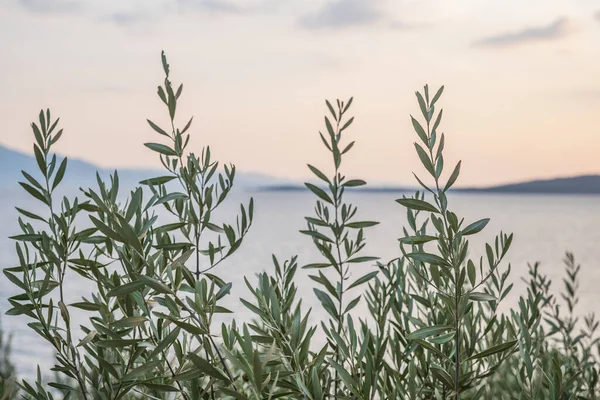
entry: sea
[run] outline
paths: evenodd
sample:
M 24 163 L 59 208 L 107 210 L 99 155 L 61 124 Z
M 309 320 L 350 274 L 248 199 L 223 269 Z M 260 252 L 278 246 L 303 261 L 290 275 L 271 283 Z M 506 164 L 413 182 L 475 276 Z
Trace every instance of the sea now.
M 456 193 L 449 195 L 449 208 L 468 223 L 484 218 L 492 218 L 485 230 L 471 238 L 470 257 L 477 259 L 485 254 L 485 243 L 492 240 L 501 231 L 515 235 L 502 270 L 511 264 L 510 280 L 515 286 L 503 305 L 507 309 L 516 305 L 519 297 L 525 294 L 526 286 L 520 279 L 526 277 L 528 263 L 540 262 L 542 272 L 553 280 L 552 291 L 557 294 L 563 289 L 564 266 L 563 261 L 566 251 L 574 252 L 577 263 L 581 264 L 578 295 L 580 299 L 576 312 L 581 316 L 600 310 L 600 197 L 591 195 L 562 195 Z M 244 282 L 244 278 L 255 283 L 258 272 L 273 272 L 272 254 L 282 261 L 297 255 L 299 266 L 323 260 L 309 238 L 298 231 L 306 228 L 305 216 L 314 215 L 315 197 L 306 191 L 274 192 L 251 190 L 235 193 L 215 216 L 217 221 L 232 222 L 241 202 L 246 205 L 250 198 L 254 199 L 255 208 L 253 224 L 239 251 L 212 271 L 226 281 L 233 284 L 231 292 L 222 303 L 234 312 L 226 318 L 234 318 L 240 323 L 251 319 L 253 315 L 240 303 L 240 298 L 251 300 L 251 296 Z M 355 192 L 347 194 L 347 200 L 358 207 L 357 219 L 379 221 L 380 225 L 364 230 L 367 242 L 363 255 L 377 256 L 386 261 L 399 256 L 398 239 L 403 236 L 403 227 L 407 225 L 406 210 L 394 200 L 403 197 L 401 193 L 369 193 Z M 9 307 L 7 298 L 19 291 L 2 273 L 0 278 L 0 320 L 6 336 L 11 336 L 12 356 L 19 378 L 34 378 L 38 364 L 44 372 L 54 364 L 52 347 L 27 326 L 28 317 L 3 315 Z M 31 211 L 45 212 L 38 202 L 21 191 L 9 189 L 0 192 L 0 263 L 3 268 L 16 266 L 17 259 L 13 241 L 7 237 L 20 233 L 15 205 Z M 327 317 L 312 290 L 313 282 L 309 279 L 307 270 L 298 269 L 296 280 L 304 306 L 312 309 L 312 322 L 318 323 Z M 96 290 L 93 285 L 71 271 L 66 276 L 66 294 L 68 302 L 78 301 L 83 296 L 88 297 Z M 352 265 L 351 274 L 357 277 L 375 269 L 372 263 Z M 86 325 L 90 314 L 75 312 L 73 326 Z M 363 304 L 354 309 L 353 314 L 356 318 L 366 316 L 366 306 Z

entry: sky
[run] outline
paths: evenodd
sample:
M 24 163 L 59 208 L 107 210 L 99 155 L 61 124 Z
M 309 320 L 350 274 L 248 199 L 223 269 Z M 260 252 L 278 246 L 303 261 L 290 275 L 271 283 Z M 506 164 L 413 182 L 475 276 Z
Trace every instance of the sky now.
M 56 151 L 106 167 L 161 167 L 158 158 L 142 144 L 162 140 L 145 122 L 147 117 L 164 127 L 168 114 L 155 92 L 163 80 L 160 52 L 166 51 L 175 85 L 184 82 L 177 122 L 181 127 L 194 115 L 190 149 L 198 153 L 208 144 L 215 159 L 237 165 L 238 171 L 259 172 L 294 179 L 310 177 L 307 162 L 330 171 L 331 163 L 317 133 L 324 128 L 325 100 L 355 98 L 350 111 L 356 121 L 344 135 L 357 142 L 343 163 L 344 174 L 377 183 L 413 184 L 412 171 L 425 175 L 412 146 L 417 137 L 412 128 L 409 115 L 420 115 L 414 93 L 428 83 L 432 91 L 446 85 L 439 106 L 445 110 L 440 130 L 446 134 L 446 177 L 458 160 L 462 160 L 461 186 L 487 185 L 532 179 L 600 173 L 600 3 L 595 0 L 238 0 L 88 0 L 1 0 L 0 5 L 0 120 L 0 145 L 31 153 L 33 137 L 29 125 L 41 108 L 49 107 L 65 131 Z

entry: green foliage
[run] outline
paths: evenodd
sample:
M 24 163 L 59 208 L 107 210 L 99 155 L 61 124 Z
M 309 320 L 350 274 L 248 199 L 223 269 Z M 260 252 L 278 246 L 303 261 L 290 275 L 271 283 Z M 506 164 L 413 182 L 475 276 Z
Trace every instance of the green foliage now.
M 172 86 L 169 66 L 163 52 L 164 81 L 157 93 L 166 108 L 167 124 L 146 121 L 161 140 L 144 146 L 156 153 L 165 171 L 161 176 L 144 180 L 126 196 L 121 194 L 117 171 L 105 182 L 98 175 L 96 187 L 82 190 L 83 199 L 55 195 L 69 163 L 52 152 L 62 132 L 47 110 L 32 125 L 38 169 L 37 177 L 24 171 L 23 189 L 42 204 L 43 213 L 18 208 L 21 233 L 13 237 L 19 265 L 5 269 L 4 274 L 21 292 L 11 298 L 9 314 L 29 317 L 29 326 L 56 351 L 55 377 L 45 384 L 39 369 L 36 383 L 19 382 L 24 398 L 52 399 L 59 395 L 73 399 L 400 399 L 547 399 L 596 398 L 598 390 L 598 324 L 592 314 L 584 319 L 585 329 L 579 334 L 576 313 L 579 267 L 569 253 L 563 298 L 568 311 L 566 317 L 537 265 L 530 267 L 527 294 L 510 313 L 499 313 L 499 304 L 511 293 L 510 265 L 503 265 L 514 236 L 502 232 L 472 256 L 469 239 L 484 230 L 490 220 L 466 221 L 452 210 L 447 193 L 460 176 L 460 162 L 450 171 L 444 171 L 444 135 L 440 130 L 442 111 L 435 112 L 444 87 L 430 97 L 428 86 L 416 96 L 422 119 L 410 117 L 418 139 L 414 146 L 428 178 L 415 177 L 425 191 L 396 200 L 405 209 L 408 225 L 400 233 L 398 258 L 385 263 L 365 252 L 368 229 L 378 224 L 362 217 L 356 206 L 347 201 L 347 192 L 366 183 L 343 175 L 343 159 L 355 143 L 346 139 L 354 118 L 347 115 L 353 100 L 326 102 L 325 132 L 319 135 L 330 157 L 329 169 L 307 165 L 317 180 L 305 184 L 315 197 L 315 209 L 301 233 L 308 237 L 321 255 L 300 268 L 295 255 L 282 262 L 273 255 L 273 271 L 260 273 L 254 282 L 246 278 L 250 299 L 239 299 L 251 316 L 216 327 L 216 315 L 230 312 L 221 302 L 233 289 L 215 268 L 240 248 L 253 223 L 254 204 L 251 198 L 232 222 L 217 221 L 213 215 L 229 196 L 237 173 L 234 165 L 219 166 L 206 146 L 199 156 L 187 151 L 192 119 L 179 129 L 176 116 L 183 86 Z M 295 277 L 303 271 L 315 282 L 313 292 L 324 317 L 314 326 L 310 309 L 303 305 Z M 88 281 L 95 291 L 73 303 L 65 296 L 74 273 Z M 71 320 L 75 310 L 88 316 L 86 325 L 76 326 Z
M 0 325 L 0 400 L 12 398 L 16 395 L 15 374 L 15 368 L 11 360 L 11 349 L 12 335 L 7 336 L 1 324 Z
M 580 268 L 572 253 L 567 252 L 565 258 L 565 267 L 564 290 L 561 294 L 562 305 L 551 291 L 551 281 L 541 272 L 539 262 L 529 266 L 529 278 L 523 281 L 527 283 L 529 293 L 537 298 L 537 311 L 543 315 L 544 322 L 535 329 L 525 331 L 521 338 L 521 347 L 524 351 L 508 360 L 487 385 L 486 392 L 489 396 L 531 400 L 546 399 L 595 399 L 599 397 L 600 386 L 598 380 L 600 369 L 598 362 L 600 355 L 600 343 L 597 334 L 598 324 L 593 313 L 586 315 L 582 325 L 574 312 L 578 301 L 577 291 Z M 565 316 L 561 315 L 562 306 L 568 310 Z

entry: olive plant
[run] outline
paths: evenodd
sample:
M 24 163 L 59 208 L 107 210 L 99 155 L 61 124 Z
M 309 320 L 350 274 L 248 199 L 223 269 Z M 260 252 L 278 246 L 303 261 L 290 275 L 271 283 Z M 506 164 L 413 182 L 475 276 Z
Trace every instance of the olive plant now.
M 509 269 L 504 274 L 500 274 L 500 264 L 507 253 L 513 238 L 512 234 L 500 233 L 493 243 L 485 246 L 485 258 L 474 259 L 469 256 L 469 237 L 482 231 L 489 222 L 488 218 L 468 223 L 450 209 L 447 193 L 459 177 L 461 162 L 457 163 L 447 179 L 443 181 L 445 136 L 439 129 L 443 113 L 441 109 L 436 113 L 436 104 L 443 92 L 443 86 L 430 98 L 428 86 L 424 87 L 424 95 L 418 92 L 416 94 L 425 125 L 410 117 L 419 140 L 413 144 L 432 184 L 414 174 L 416 179 L 433 201 L 418 197 L 397 199 L 396 201 L 410 210 L 427 214 L 433 228 L 429 231 L 425 223 L 420 229 L 409 215 L 409 221 L 413 229 L 400 239 L 400 247 L 417 283 L 428 288 L 414 296 L 425 320 L 415 321 L 414 328 L 406 338 L 428 353 L 424 356 L 418 351 L 415 355 L 421 368 L 429 371 L 427 379 L 423 380 L 422 392 L 458 399 L 461 393 L 478 386 L 481 380 L 490 374 L 517 345 L 514 329 L 504 316 L 496 316 L 496 306 L 507 294 L 511 287 L 504 288 Z M 493 278 L 497 291 L 489 283 Z
M 500 312 L 499 305 L 513 290 L 511 265 L 504 264 L 514 235 L 501 233 L 475 253 L 469 240 L 488 226 L 489 218 L 466 221 L 451 208 L 451 190 L 460 175 L 460 161 L 447 175 L 444 163 L 444 135 L 440 130 L 443 111 L 437 109 L 443 86 L 430 97 L 429 86 L 416 95 L 422 120 L 410 117 L 417 137 L 414 147 L 428 178 L 414 176 L 424 190 L 397 200 L 406 210 L 407 227 L 402 228 L 398 257 L 387 262 L 366 253 L 366 230 L 378 224 L 359 214 L 357 206 L 349 202 L 347 193 L 367 183 L 344 175 L 343 161 L 356 142 L 347 139 L 354 118 L 347 115 L 353 100 L 326 102 L 325 132 L 318 135 L 329 155 L 329 168 L 308 167 L 317 180 L 305 184 L 317 201 L 302 233 L 318 251 L 319 259 L 300 261 L 296 255 L 282 261 L 274 255 L 272 266 L 254 277 L 244 277 L 250 297 L 239 300 L 249 312 L 217 326 L 218 314 L 231 312 L 221 300 L 232 293 L 232 285 L 219 272 L 242 245 L 254 220 L 254 201 L 243 204 L 233 222 L 218 222 L 214 215 L 231 193 L 237 172 L 233 165 L 219 166 L 206 146 L 199 155 L 189 152 L 191 117 L 180 129 L 177 111 L 183 88 L 172 84 L 170 67 L 163 52 L 161 59 L 165 78 L 157 93 L 167 112 L 165 122 L 146 121 L 160 141 L 144 145 L 158 156 L 164 171 L 124 194 L 118 171 L 105 179 L 97 174 L 95 187 L 82 189 L 80 197 L 57 196 L 69 163 L 53 152 L 63 133 L 48 109 L 32 125 L 37 172 L 23 171 L 22 188 L 42 205 L 41 211 L 18 208 L 20 233 L 13 236 L 18 264 L 3 271 L 20 292 L 10 298 L 8 314 L 28 317 L 30 328 L 51 345 L 56 354 L 55 377 L 47 379 L 38 366 L 37 382 L 19 381 L 20 396 L 29 399 L 199 399 L 337 399 L 528 399 L 598 399 L 598 323 L 593 315 L 585 316 L 582 330 L 576 312 L 580 267 L 568 253 L 562 303 L 550 293 L 551 282 L 539 271 L 539 263 L 530 267 L 526 292 L 510 312 Z M 306 272 L 314 284 L 313 292 L 324 317 L 317 324 L 296 277 Z M 95 290 L 73 301 L 70 292 L 75 274 Z M 76 327 L 76 313 L 89 317 Z
M 354 120 L 354 116 L 347 119 L 346 115 L 353 101 L 351 97 L 347 102 L 336 100 L 336 109 L 326 100 L 326 105 L 331 117 L 325 115 L 326 134 L 319 132 L 322 142 L 331 155 L 332 172 L 329 176 L 316 167 L 309 164 L 309 169 L 319 180 L 319 184 L 305 183 L 306 187 L 317 197 L 314 216 L 306 217 L 307 229 L 300 232 L 310 237 L 324 259 L 319 262 L 307 264 L 302 268 L 314 271 L 308 276 L 319 285 L 313 289 L 322 307 L 330 316 L 329 321 L 321 322 L 321 327 L 327 338 L 330 358 L 328 362 L 332 369 L 331 374 L 324 374 L 322 384 L 327 396 L 335 399 L 350 396 L 358 398 L 371 398 L 375 387 L 371 374 L 375 365 L 369 365 L 370 370 L 366 372 L 363 363 L 368 343 L 360 343 L 354 321 L 350 313 L 360 301 L 362 295 L 353 295 L 349 298 L 349 290 L 360 287 L 378 274 L 378 270 L 372 268 L 366 274 L 360 264 L 376 261 L 378 257 L 359 255 L 366 245 L 364 229 L 374 226 L 378 222 L 357 220 L 357 207 L 345 201 L 345 191 L 367 184 L 364 180 L 347 178 L 341 171 L 343 156 L 353 148 L 355 141 L 343 143 L 347 130 Z M 331 271 L 333 275 L 326 273 Z
M 110 399 L 165 396 L 170 393 L 187 400 L 215 396 L 219 386 L 236 387 L 235 380 L 211 330 L 214 314 L 230 312 L 217 303 L 230 292 L 231 285 L 210 272 L 239 248 L 253 221 L 253 201 L 242 207 L 235 223 L 217 223 L 211 215 L 227 197 L 232 187 L 236 171 L 234 166 L 224 166 L 221 173 L 207 146 L 200 156 L 185 152 L 190 139 L 191 118 L 182 129 L 176 127 L 176 110 L 183 88 L 171 86 L 169 65 L 163 52 L 164 85 L 158 87 L 158 96 L 167 108 L 170 128 L 164 129 L 148 119 L 149 126 L 164 138 L 162 143 L 147 143 L 146 147 L 158 154 L 165 171 L 165 175 L 141 181 L 147 190 L 137 187 L 122 202 L 118 172 L 113 173 L 107 183 L 97 176 L 97 188 L 81 190 L 86 199 L 57 199 L 55 193 L 67 170 L 67 158 L 60 159 L 51 151 L 63 132 L 48 110 L 39 113 L 39 122 L 32 124 L 35 139 L 34 152 L 39 170 L 38 179 L 24 170 L 21 186 L 46 207 L 46 213 L 36 213 L 19 208 L 21 234 L 14 236 L 19 265 L 3 272 L 22 292 L 8 299 L 13 308 L 7 313 L 25 315 L 31 319 L 29 326 L 53 346 L 57 355 L 55 369 L 70 379 L 70 383 L 50 382 L 49 386 L 70 396 L 85 399 Z M 98 290 L 79 301 L 70 303 L 65 299 L 71 274 L 77 274 L 94 284 Z M 23 392 L 34 398 L 53 398 L 53 391 L 44 389 L 38 379 L 37 385 L 21 382 Z M 72 324 L 71 313 L 76 308 L 90 313 L 89 324 L 77 327 Z M 173 216 L 174 222 L 160 224 L 157 211 L 163 209 Z M 78 230 L 75 222 L 86 218 L 92 223 L 90 228 Z M 171 182 L 178 183 L 179 189 L 169 186 Z
M 13 397 L 16 395 L 15 374 L 15 367 L 11 358 L 12 350 L 11 346 L 12 342 L 12 335 L 5 332 L 3 324 L 0 324 L 0 400 L 5 400 Z
M 565 269 L 564 288 L 560 295 L 562 305 L 552 291 L 552 282 L 543 272 L 539 262 L 529 265 L 528 279 L 524 279 L 528 286 L 528 292 L 533 293 L 540 298 L 539 309 L 544 318 L 544 323 L 533 329 L 524 330 L 523 347 L 532 350 L 530 356 L 526 353 L 512 360 L 510 373 L 504 368 L 500 374 L 501 378 L 511 373 L 518 377 L 516 384 L 510 385 L 499 385 L 505 393 L 510 393 L 513 398 L 530 400 L 547 399 L 557 400 L 570 399 L 598 399 L 600 390 L 599 380 L 600 366 L 600 338 L 598 334 L 598 322 L 593 312 L 585 316 L 582 325 L 574 311 L 579 300 L 578 295 L 580 265 L 576 263 L 573 253 L 567 252 L 564 259 Z M 561 310 L 566 306 L 567 314 L 561 314 Z

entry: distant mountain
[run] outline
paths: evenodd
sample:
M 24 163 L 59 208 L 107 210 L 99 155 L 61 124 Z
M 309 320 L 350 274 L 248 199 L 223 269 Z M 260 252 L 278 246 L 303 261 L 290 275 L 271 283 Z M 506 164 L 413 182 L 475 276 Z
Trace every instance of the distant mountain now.
M 39 177 L 38 167 L 34 157 L 24 153 L 9 149 L 0 145 L 0 188 L 15 187 L 24 179 L 20 171 L 24 170 L 35 177 Z M 75 159 L 69 157 L 67 170 L 62 185 L 76 187 L 90 185 L 94 185 L 96 172 L 105 180 L 113 173 L 114 169 L 101 168 L 91 163 Z M 289 184 L 290 180 L 277 178 L 262 174 L 237 172 L 234 187 L 247 190 L 267 185 L 282 185 Z M 126 186 L 133 186 L 142 180 L 165 174 L 163 170 L 118 168 L 118 174 L 121 182 Z M 59 162 L 63 158 L 59 156 Z
M 39 169 L 34 157 L 29 155 L 0 146 L 0 186 L 4 187 L 9 186 L 16 186 L 18 181 L 24 180 L 21 170 L 27 172 L 36 178 L 40 176 Z M 69 158 L 67 170 L 62 185 L 85 185 L 95 180 L 96 171 L 105 179 L 114 171 L 97 167 L 93 164 L 78 160 Z M 122 181 L 127 182 L 141 180 L 156 172 L 155 171 L 128 169 L 119 170 L 119 176 Z M 59 163 L 63 157 L 57 157 Z
M 371 193 L 406 192 L 416 192 L 417 188 L 404 187 L 388 186 L 370 186 L 368 185 L 364 187 L 353 188 L 350 190 L 354 191 Z M 308 190 L 305 185 L 301 184 L 284 184 L 282 185 L 273 185 L 261 186 L 257 187 L 257 191 L 272 192 L 279 192 L 302 191 Z
M 464 192 L 482 192 L 505 193 L 557 194 L 600 194 L 600 175 L 585 175 L 581 176 L 531 181 L 496 186 L 484 188 L 462 188 L 457 190 Z
M 600 175 L 585 175 L 572 177 L 542 180 L 537 180 L 486 187 L 475 187 L 453 188 L 453 192 L 482 193 L 548 194 L 600 194 Z M 35 176 L 39 176 L 37 164 L 33 156 L 20 152 L 12 150 L 0 145 L 0 188 L 17 187 L 17 182 L 23 180 L 21 170 L 31 173 Z M 238 172 L 234 186 L 239 189 L 248 190 L 271 191 L 296 191 L 307 190 L 303 184 L 288 179 L 278 178 L 263 174 Z M 84 161 L 69 158 L 69 162 L 63 185 L 76 187 L 90 185 L 94 185 L 96 171 L 105 179 L 115 170 L 102 168 Z M 145 179 L 164 174 L 162 170 L 118 168 L 120 181 L 126 186 L 132 186 Z M 396 192 L 403 193 L 412 192 L 422 189 L 415 187 L 380 186 L 352 189 L 356 191 L 376 193 Z
M 587 175 L 573 177 L 531 181 L 487 187 L 476 187 L 456 188 L 450 190 L 454 192 L 479 193 L 503 193 L 526 194 L 600 194 L 600 175 Z M 374 193 L 383 193 L 394 192 L 401 193 L 412 192 L 423 189 L 414 187 L 374 186 L 365 186 L 367 187 L 352 189 L 356 191 Z M 304 185 L 296 184 L 290 185 L 272 185 L 258 188 L 263 191 L 294 191 L 307 190 Z

